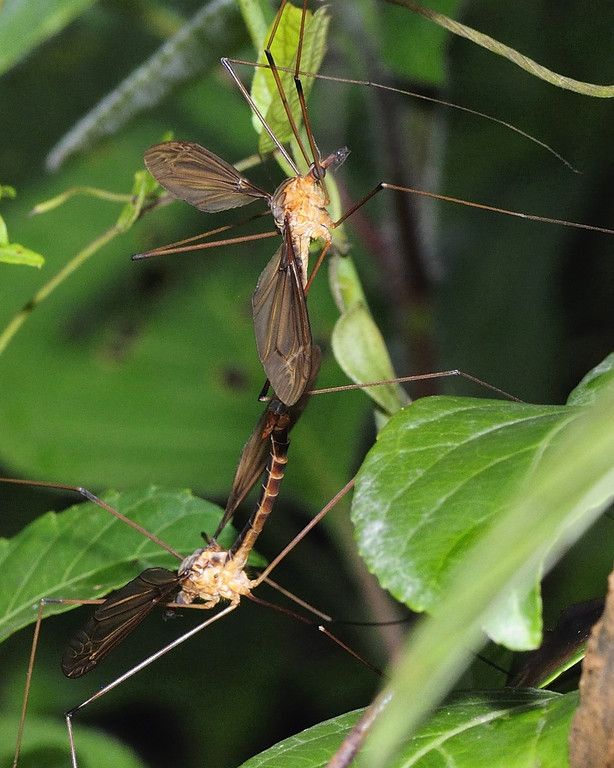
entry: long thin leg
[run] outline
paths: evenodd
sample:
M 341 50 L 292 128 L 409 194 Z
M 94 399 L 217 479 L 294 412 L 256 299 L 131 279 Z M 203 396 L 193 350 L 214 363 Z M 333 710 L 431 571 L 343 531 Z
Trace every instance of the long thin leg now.
M 168 249 L 176 249 L 182 246 L 198 242 L 207 238 L 242 226 L 250 222 L 266 216 L 270 216 L 270 211 L 268 210 L 251 216 L 234 223 L 218 227 L 200 234 L 158 247 L 149 251 L 132 255 L 132 260 L 138 260 L 159 255 L 166 255 Z M 172 250 L 173 253 L 178 251 Z
M 273 609 L 286 615 L 301 623 L 305 624 L 311 627 L 317 626 L 317 629 L 355 659 L 372 671 L 381 676 L 383 672 L 365 659 L 353 649 L 334 634 L 323 625 L 316 625 L 304 616 L 293 611 L 285 607 L 274 604 L 253 595 L 248 596 L 252 601 L 265 607 Z
M 236 609 L 238 603 L 230 605 L 221 611 L 182 635 L 129 670 L 99 690 L 90 697 L 66 713 L 65 717 L 70 747 L 72 768 L 78 768 L 72 721 L 74 715 L 81 710 L 145 668 L 164 655 L 196 634 Z
M 251 96 L 232 67 L 231 60 L 226 57 L 222 57 L 221 63 L 233 79 L 242 94 L 270 137 L 273 142 L 295 174 L 299 176 L 299 170 L 290 155 L 277 138 L 266 121 L 266 119 L 253 100 Z
M 277 90 L 293 134 L 305 161 L 308 165 L 312 162 L 304 146 L 281 80 L 278 68 L 274 60 L 271 49 L 287 0 L 282 0 L 273 24 L 271 33 L 264 50 L 269 66 L 270 71 L 274 78 Z M 303 7 L 299 35 L 299 45 L 297 51 L 297 61 L 300 60 L 306 12 L 306 0 L 303 0 Z M 313 155 L 313 161 L 319 172 L 319 154 L 316 148 L 310 129 L 307 129 L 308 123 L 305 123 Z M 303 111 L 303 121 L 306 115 Z
M 43 611 L 46 603 L 44 599 L 39 601 L 37 615 L 26 676 L 20 717 L 16 741 L 15 751 L 13 763 L 13 768 L 16 768 L 20 754 L 29 698 L 34 663 L 40 635 L 40 631 Z
M 312 390 L 307 393 L 313 395 L 327 394 L 353 390 L 364 389 L 376 386 L 390 385 L 418 381 L 451 377 L 460 377 L 466 380 L 483 387 L 507 399 L 517 402 L 523 402 L 522 400 L 491 384 L 473 375 L 457 369 L 449 369 L 451 370 L 433 372 L 400 377 L 392 379 L 365 383 L 358 383 Z
M 203 250 L 216 247 L 255 241 L 269 238 L 279 236 L 279 232 L 277 230 L 263 233 L 259 233 L 203 243 L 199 243 L 185 246 L 179 243 L 179 247 L 165 246 L 151 251 L 132 255 L 132 260 L 135 261 L 143 260 L 151 257 L 167 255 L 177 253 L 184 253 L 199 250 Z
M 42 598 L 39 602 L 28 664 L 26 672 L 26 678 L 24 688 L 13 763 L 13 768 L 17 766 L 21 750 L 28 706 L 35 660 L 39 642 L 44 610 L 47 605 L 56 604 L 70 604 L 74 605 L 95 604 L 100 604 L 104 602 L 104 599 L 86 600 L 55 598 Z
M 84 487 L 65 484 L 55 482 L 24 480 L 26 479 L 0 477 L 0 483 L 37 487 L 61 490 L 77 493 L 87 500 L 95 504 L 138 532 L 142 535 L 168 552 L 182 562 L 183 556 L 172 547 L 154 534 L 149 531 L 139 524 L 119 512 L 93 493 Z
M 469 107 L 414 91 L 368 80 L 329 75 L 294 69 L 287 67 L 276 65 L 278 71 L 292 73 L 296 76 L 308 77 L 331 82 L 370 88 L 409 97 L 466 113 L 492 122 L 514 132 L 542 148 L 553 156 L 574 173 L 581 173 L 568 160 L 546 143 L 509 122 L 491 115 Z M 233 64 L 255 68 L 269 68 L 268 64 L 236 58 L 227 59 Z
M 385 182 L 381 182 L 350 208 L 332 225 L 336 228 L 378 193 L 384 189 L 413 194 L 437 200 L 463 205 L 469 207 L 519 218 L 540 223 L 553 224 L 573 228 L 598 232 L 614 236 L 614 230 L 608 228 L 584 224 L 561 219 L 540 216 L 501 208 L 487 204 L 469 201 L 458 198 L 409 187 L 405 187 Z

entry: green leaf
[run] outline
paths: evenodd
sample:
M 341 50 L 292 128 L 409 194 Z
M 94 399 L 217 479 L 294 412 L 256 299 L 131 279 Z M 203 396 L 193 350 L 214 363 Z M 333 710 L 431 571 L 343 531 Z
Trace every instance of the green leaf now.
M 262 0 L 238 0 L 238 4 L 241 12 L 244 23 L 249 32 L 253 48 L 258 52 L 262 49 L 266 38 L 268 23 L 270 22 L 271 10 L 270 5 Z
M 7 71 L 40 44 L 60 31 L 93 4 L 95 0 L 6 0 L 4 6 L 0 5 L 0 75 Z
M 411 766 L 418 768 L 452 765 L 456 768 L 532 768 L 538 764 L 541 768 L 557 768 L 567 764 L 567 733 L 577 701 L 577 693 L 562 695 L 533 691 L 507 691 L 480 692 L 455 698 L 435 712 L 410 740 L 406 742 L 390 767 Z M 243 764 L 240 768 L 322 768 L 358 719 L 362 711 L 348 713 L 321 723 L 277 744 Z
M 144 170 L 135 172 L 133 185 L 130 202 L 125 205 L 121 212 L 117 222 L 117 227 L 123 232 L 127 231 L 139 218 L 143 212 L 144 206 L 151 201 L 156 194 L 159 195 L 163 190 L 157 182 L 149 172 Z
M 571 392 L 567 401 L 568 405 L 586 405 L 593 404 L 596 398 L 606 385 L 614 379 L 614 352 L 608 356 L 598 365 L 589 372 Z
M 8 232 L 5 221 L 1 215 L 0 218 L 0 246 L 7 246 L 9 243 Z
M 16 192 L 15 188 L 9 185 L 4 185 L 0 184 L 0 200 L 4 197 L 8 199 L 14 199 L 16 196 Z
M 0 563 L 4 576 L 4 586 L 0 600 L 0 639 L 4 639 L 20 628 L 35 621 L 38 601 L 45 596 L 82 599 L 99 597 L 124 584 L 147 567 L 162 566 L 175 569 L 179 562 L 148 539 L 93 503 L 76 505 L 60 513 L 49 512 L 38 518 L 10 540 L 0 539 Z M 204 544 L 199 543 L 199 531 L 214 532 L 222 511 L 214 504 L 193 496 L 187 491 L 170 491 L 152 487 L 147 490 L 120 494 L 113 492 L 104 496 L 106 502 L 138 523 L 183 554 L 188 554 Z M 64 612 L 75 606 L 51 605 L 46 608 L 46 615 Z M 220 538 L 221 546 L 228 546 L 233 540 L 232 530 L 228 528 Z
M 293 132 L 277 89 L 274 77 L 269 69 L 260 67 L 255 71 L 251 95 L 275 135 L 282 144 L 291 140 Z M 315 73 L 319 71 L 326 47 L 326 39 L 330 18 L 325 6 L 314 13 L 308 12 L 306 16 L 301 61 L 301 71 Z M 296 50 L 299 40 L 302 10 L 289 4 L 285 8 L 271 47 L 271 52 L 276 64 L 281 67 L 294 67 Z M 302 121 L 300 104 L 291 72 L 280 71 L 279 75 L 293 117 L 298 127 Z M 274 150 L 275 145 L 255 114 L 252 119 L 255 130 L 260 135 L 259 152 L 265 154 Z M 306 99 L 308 98 L 313 82 L 312 78 L 301 78 Z M 259 63 L 268 63 L 262 52 L 258 58 Z M 268 29 L 267 40 L 272 30 Z
M 448 579 L 450 572 L 494 518 L 502 512 L 528 470 L 562 424 L 579 414 L 577 409 L 465 398 L 434 397 L 420 400 L 393 417 L 378 437 L 377 443 L 368 455 L 358 475 L 353 512 L 361 553 L 384 587 L 415 611 L 432 611 L 449 586 Z M 500 640 L 521 648 L 510 638 L 517 632 L 517 621 L 526 620 L 524 647 L 534 647 L 540 636 L 533 631 L 540 606 L 535 600 L 521 606 L 520 611 L 508 625 L 509 637 L 499 628 L 496 633 Z M 377 525 L 377 536 L 372 535 Z
M 345 374 L 354 382 L 362 384 L 375 381 L 389 380 L 394 378 L 395 374 L 385 342 L 368 309 L 364 303 L 356 302 L 339 319 L 335 325 L 332 337 L 332 346 L 335 357 Z M 407 404 L 408 398 L 403 389 L 397 383 L 370 388 L 363 390 L 390 416 Z
M 393 417 L 379 435 L 358 474 L 352 512 L 361 553 L 384 587 L 413 610 L 433 612 L 450 588 L 450 575 L 486 530 L 506 513 L 519 488 L 530 472 L 537 471 L 542 457 L 559 438 L 559 434 L 585 412 L 578 406 L 544 406 L 467 398 L 437 397 L 421 399 Z M 519 592 L 512 592 L 489 616 L 485 629 L 492 639 L 515 649 L 534 648 L 540 643 L 541 605 L 535 584 L 539 581 L 541 564 L 537 562 Z M 610 365 L 601 365 L 590 380 L 594 389 L 606 387 L 611 375 Z
M 19 765 L 24 767 L 37 765 L 52 768 L 69 765 L 70 755 L 67 730 L 62 718 L 40 717 L 27 717 Z M 100 732 L 79 723 L 77 739 L 80 768 L 144 768 L 144 764 L 131 749 L 121 744 L 107 732 Z M 17 718 L 0 717 L 0 762 L 4 765 L 10 765 L 14 754 L 15 740 L 18 726 Z
M 8 243 L 0 246 L 0 262 L 19 265 L 23 265 L 41 268 L 45 261 L 44 257 L 20 244 L 16 243 Z M 1 234 L 3 221 L 0 218 L 0 232 Z
M 614 407 L 614 386 L 605 386 L 594 406 L 573 409 L 579 414 L 560 426 L 557 437 L 537 455 L 535 462 L 505 509 L 464 556 L 450 577 L 447 593 L 440 601 L 435 614 L 418 625 L 398 663 L 390 684 L 379 700 L 389 702 L 368 736 L 369 766 L 385 766 L 428 710 L 438 702 L 455 681 L 468 660 L 470 648 L 478 647 L 483 638 L 480 628 L 498 608 L 497 601 L 512 588 L 520 588 L 530 582 L 542 562 L 549 566 L 594 522 L 614 496 L 614 434 L 611 417 Z

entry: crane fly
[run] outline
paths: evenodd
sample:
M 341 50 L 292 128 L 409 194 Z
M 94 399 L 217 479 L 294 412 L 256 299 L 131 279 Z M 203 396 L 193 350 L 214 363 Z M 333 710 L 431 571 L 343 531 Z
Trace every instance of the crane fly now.
M 252 183 L 233 166 L 200 145 L 190 142 L 174 141 L 156 145 L 145 152 L 145 164 L 157 181 L 173 196 L 187 202 L 200 210 L 212 213 L 246 205 L 257 200 L 264 200 L 272 213 L 277 230 L 282 236 L 282 243 L 260 276 L 252 302 L 253 317 L 258 354 L 277 397 L 287 405 L 294 405 L 304 389 L 310 368 L 311 333 L 305 300 L 305 294 L 313 277 L 307 278 L 308 250 L 310 241 L 321 240 L 324 244 L 318 265 L 332 245 L 331 232 L 383 189 L 405 194 L 415 194 L 526 219 L 575 227 L 612 234 L 613 230 L 508 210 L 382 181 L 334 221 L 326 210 L 328 199 L 324 186 L 325 172 L 336 169 L 347 157 L 349 150 L 344 147 L 322 159 L 316 145 L 308 116 L 301 77 L 335 79 L 301 70 L 302 43 L 308 15 L 306 0 L 302 4 L 301 29 L 294 64 L 290 67 L 277 65 L 271 51 L 274 39 L 285 10 L 295 8 L 285 0 L 280 5 L 264 51 L 267 63 L 225 58 L 221 62 L 232 77 L 273 143 L 296 175 L 286 180 L 271 194 Z M 308 173 L 301 175 L 296 164 L 268 125 L 266 119 L 234 71 L 232 64 L 251 65 L 271 72 L 292 134 L 303 157 L 309 165 Z M 299 109 L 309 145 L 308 150 L 301 139 L 294 107 L 285 91 L 281 75 L 293 74 Z M 202 247 L 197 245 L 182 247 L 162 247 L 136 256 L 140 258 Z M 368 85 L 393 91 L 403 90 L 366 81 L 338 78 L 341 82 Z M 227 242 L 245 242 L 268 235 L 264 234 L 210 243 L 206 247 Z M 480 115 L 496 122 L 503 123 L 487 115 Z M 524 133 L 504 122 L 505 127 Z
M 242 451 L 223 516 L 214 535 L 216 539 L 222 530 L 231 520 L 236 510 L 264 471 L 269 452 L 268 441 L 282 429 L 288 432 L 293 428 L 305 408 L 319 372 L 321 356 L 320 348 L 314 344 L 312 358 L 312 370 L 301 398 L 290 408 L 277 398 L 273 398 L 267 405 Z
M 311 391 L 319 370 L 320 351 L 317 345 L 314 349 L 314 364 L 306 390 L 300 400 L 291 408 L 274 398 L 268 403 L 242 453 L 225 512 L 213 536 L 200 548 L 185 559 L 171 546 L 85 489 L 57 483 L 46 483 L 0 477 L 0 482 L 76 491 L 167 551 L 181 562 L 176 571 L 161 567 L 150 567 L 103 600 L 64 600 L 49 598 L 40 601 L 27 679 L 31 679 L 44 605 L 56 603 L 78 604 L 100 603 L 83 628 L 77 631 L 70 640 L 63 655 L 61 665 L 66 678 L 76 679 L 91 671 L 102 661 L 159 606 L 211 609 L 222 603 L 227 604 L 225 608 L 147 658 L 68 712 L 66 718 L 73 766 L 77 765 L 72 719 L 76 712 L 107 693 L 190 637 L 234 610 L 243 597 L 269 605 L 252 594 L 253 589 L 265 582 L 326 622 L 331 618 L 287 592 L 270 579 L 270 573 L 326 514 L 353 485 L 353 479 L 326 505 L 255 579 L 248 574 L 248 558 L 270 514 L 284 474 L 289 446 L 288 432 L 294 426 L 312 395 L 391 384 L 387 382 L 375 382 Z M 218 542 L 219 535 L 264 468 L 262 489 L 254 510 L 241 533 L 226 550 Z M 461 376 L 474 383 L 485 384 L 471 375 L 457 370 L 404 377 L 402 382 L 451 376 Z M 322 625 L 321 631 L 367 666 L 372 667 Z M 29 691 L 29 681 L 25 691 L 15 766 L 20 748 Z M 283 609 L 297 620 L 310 623 L 303 615 Z
M 255 509 L 242 531 L 230 548 L 223 549 L 214 538 L 182 560 L 176 571 L 161 567 L 148 568 L 121 588 L 113 592 L 103 601 L 89 601 L 44 599 L 40 601 L 31 654 L 14 762 L 16 767 L 20 752 L 36 648 L 45 605 L 56 603 L 78 604 L 84 602 L 100 603 L 83 628 L 77 631 L 68 643 L 61 662 L 63 672 L 70 679 L 79 678 L 92 670 L 132 632 L 158 606 L 212 609 L 224 602 L 225 607 L 99 690 L 66 714 L 72 765 L 78 766 L 72 719 L 75 714 L 198 632 L 235 610 L 244 596 L 262 605 L 274 607 L 304 623 L 313 624 L 311 620 L 286 608 L 275 606 L 252 595 L 252 591 L 264 582 L 277 589 L 277 584 L 269 579 L 269 574 L 294 546 L 292 542 L 254 579 L 248 573 L 248 558 L 271 511 L 284 475 L 288 448 L 287 429 L 283 419 L 277 418 L 270 435 L 270 451 L 261 493 Z M 39 483 L 3 478 L 3 482 L 54 487 L 78 492 L 121 519 L 126 519 L 100 499 L 84 489 L 54 483 Z M 343 493 L 325 507 L 294 540 L 297 544 L 340 498 Z M 329 622 L 330 618 L 279 587 L 281 592 L 318 617 L 320 621 Z M 341 647 L 359 660 L 365 661 L 322 625 L 319 629 Z M 128 520 L 132 526 L 180 558 L 176 551 Z
M 338 150 L 311 167 L 306 175 L 285 180 L 272 195 L 256 187 L 231 165 L 197 143 L 172 141 L 152 146 L 145 154 L 145 164 L 157 181 L 174 196 L 210 213 L 246 205 L 261 198 L 267 202 L 283 241 L 261 274 L 252 301 L 254 324 L 258 353 L 275 394 L 284 405 L 292 406 L 299 400 L 308 382 L 312 366 L 312 339 L 305 295 L 310 241 L 323 238 L 326 250 L 330 245 L 332 220 L 326 209 L 328 201 L 321 184 L 326 172 L 339 166 L 348 155 L 346 147 Z

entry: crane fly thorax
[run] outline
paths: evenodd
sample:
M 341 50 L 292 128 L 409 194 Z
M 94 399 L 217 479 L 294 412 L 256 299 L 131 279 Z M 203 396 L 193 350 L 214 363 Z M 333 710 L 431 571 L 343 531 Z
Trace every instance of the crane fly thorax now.
M 331 238 L 330 231 L 334 223 L 326 208 L 328 201 L 326 194 L 320 182 L 311 173 L 286 180 L 278 188 L 271 199 L 271 208 L 277 228 L 283 232 L 285 226 L 289 227 L 296 258 L 300 260 L 302 281 L 304 286 L 307 280 L 307 271 L 309 243 L 313 240 L 322 239 L 329 243 Z
M 177 603 L 189 604 L 198 599 L 204 603 L 206 607 L 213 607 L 221 600 L 226 600 L 235 604 L 239 602 L 241 596 L 250 592 L 250 582 L 244 570 L 244 565 L 233 559 L 228 551 L 222 550 L 216 542 L 212 542 L 208 546 L 198 550 L 184 560 L 179 569 L 179 576 L 182 581 L 182 588 L 176 599 Z

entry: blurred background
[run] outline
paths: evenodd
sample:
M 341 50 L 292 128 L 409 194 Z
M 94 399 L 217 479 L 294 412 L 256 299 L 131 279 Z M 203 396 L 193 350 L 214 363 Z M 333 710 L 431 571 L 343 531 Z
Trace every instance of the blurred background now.
M 234 219 L 203 215 L 180 202 L 146 215 L 131 231 L 94 256 L 35 311 L 0 359 L 0 462 L 2 474 L 85 485 L 97 491 L 156 485 L 186 488 L 224 504 L 240 452 L 262 408 L 254 398 L 264 379 L 253 341 L 249 298 L 274 242 L 270 241 L 132 264 L 130 255 Z M 347 143 L 353 152 L 336 177 L 346 204 L 384 180 L 530 213 L 611 227 L 613 219 L 612 105 L 552 87 L 464 40 L 455 39 L 405 10 L 376 2 L 334 0 L 325 73 L 389 83 L 494 115 L 549 143 L 581 172 L 573 173 L 544 150 L 502 127 L 463 113 L 362 87 L 317 81 L 310 102 L 314 131 L 323 154 Z M 612 240 L 602 235 L 529 222 L 383 192 L 347 224 L 351 247 L 373 313 L 386 338 L 399 375 L 458 367 L 531 402 L 562 403 L 575 383 L 612 349 L 614 322 Z M 27 218 L 33 205 L 78 184 L 128 193 L 146 148 L 172 129 L 176 138 L 197 141 L 233 163 L 257 151 L 248 107 L 217 62 L 221 55 L 255 58 L 235 2 L 213 2 L 202 55 L 207 67 L 158 103 L 152 103 L 110 137 L 92 144 L 49 173 L 44 158 L 73 125 L 126 79 L 203 7 L 200 2 L 71 2 L 70 21 L 0 76 L 0 183 L 16 186 L 18 198 L 0 203 L 12 239 L 45 254 L 42 272 L 0 264 L 0 328 L 76 253 L 117 219 L 119 205 L 81 197 L 46 215 Z M 167 764 L 232 766 L 290 733 L 368 701 L 379 680 L 317 634 L 257 606 L 248 606 L 110 695 L 77 721 L 102 727 L 133 745 L 149 766 Z M 361 392 L 316 397 L 293 433 L 288 476 L 260 549 L 269 558 L 352 476 L 374 436 L 371 405 Z M 431 6 L 489 34 L 564 75 L 597 83 L 614 82 L 613 6 L 604 0 L 591 4 L 591 16 L 581 4 L 520 1 L 511 11 L 490 3 L 440 1 Z M 277 579 L 333 616 L 358 620 L 395 613 L 382 596 L 363 597 L 367 579 L 353 553 L 346 506 L 297 548 Z M 33 712 L 61 721 L 63 711 L 177 633 L 176 622 L 151 621 L 90 680 L 64 681 L 57 664 L 64 643 L 84 617 L 70 614 L 46 621 L 33 691 Z M 545 595 L 546 617 L 552 623 L 563 604 L 600 595 L 611 559 L 600 529 L 592 531 L 548 579 Z M 0 486 L 3 535 L 10 537 L 44 510 L 64 507 L 69 500 L 50 493 Z M 330 336 L 337 314 L 323 271 L 310 296 L 312 329 L 324 353 L 321 386 L 347 383 L 330 352 Z M 18 710 L 30 633 L 27 629 L 2 645 L 2 710 Z M 374 663 L 384 666 L 395 640 L 375 629 L 343 628 L 343 635 Z M 283 177 L 271 161 L 247 175 L 271 192 Z M 414 396 L 441 391 L 482 395 L 454 381 L 415 389 Z M 590 583 L 578 583 L 573 558 L 595 563 Z M 39 765 L 66 758 L 48 751 L 26 756 Z M 17 3 L 9 0 L 0 11 L 0 35 Z

